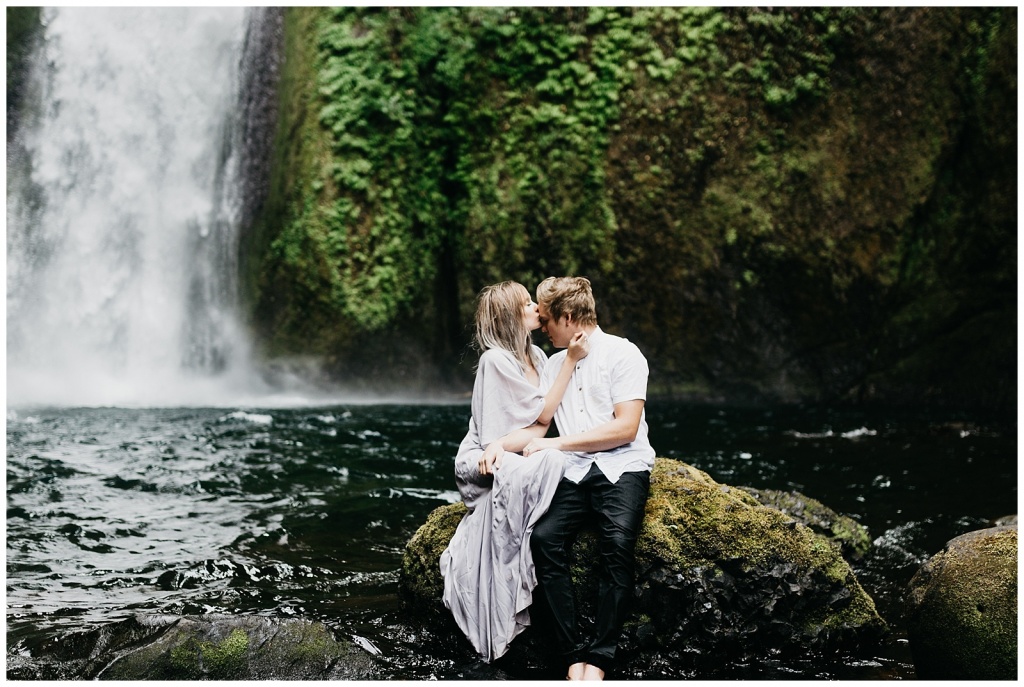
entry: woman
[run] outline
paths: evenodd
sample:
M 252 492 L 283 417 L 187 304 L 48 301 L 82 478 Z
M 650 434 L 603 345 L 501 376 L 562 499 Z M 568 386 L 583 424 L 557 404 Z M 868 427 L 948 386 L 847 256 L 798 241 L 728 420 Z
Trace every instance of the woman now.
M 544 352 L 532 343 L 530 332 L 540 327 L 538 308 L 523 285 L 509 281 L 484 288 L 479 295 L 476 316 L 476 340 L 481 353 L 476 373 L 468 432 L 461 445 L 455 463 L 456 483 L 468 510 L 439 562 L 444 580 L 443 601 L 480 656 L 488 663 L 505 654 L 512 640 L 529 624 L 528 610 L 537 581 L 529 541 L 534 524 L 546 511 L 563 473 L 563 462 L 560 452 L 542 451 L 525 458 L 517 453 L 534 437 L 543 436 L 563 396 L 577 361 L 588 355 L 587 336 L 579 334 L 570 342 L 565 362 L 547 395 L 539 387 L 540 375 L 547 360 Z

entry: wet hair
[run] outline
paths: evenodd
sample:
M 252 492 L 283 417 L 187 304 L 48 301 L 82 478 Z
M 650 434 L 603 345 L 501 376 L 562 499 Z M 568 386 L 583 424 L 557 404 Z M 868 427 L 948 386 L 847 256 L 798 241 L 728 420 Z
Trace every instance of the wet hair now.
M 525 368 L 528 360 L 533 359 L 531 334 L 524 323 L 524 303 L 532 299 L 526 287 L 516 281 L 506 281 L 485 287 L 478 295 L 475 320 L 476 334 L 476 342 L 481 354 L 490 349 L 497 348 L 505 350 L 513 354 Z
M 553 320 L 557 321 L 565 314 L 569 314 L 574 322 L 582 326 L 597 325 L 596 307 L 589 279 L 582 277 L 548 277 L 538 285 L 536 293 L 538 303 L 544 305 Z

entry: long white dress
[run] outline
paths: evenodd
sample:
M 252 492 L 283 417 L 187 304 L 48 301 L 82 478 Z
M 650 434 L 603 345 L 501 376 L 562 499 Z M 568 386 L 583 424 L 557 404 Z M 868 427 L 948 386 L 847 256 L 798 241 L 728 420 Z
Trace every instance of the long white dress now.
M 487 444 L 514 430 L 533 424 L 544 407 L 543 390 L 530 384 L 512 353 L 492 348 L 480 357 L 474 387 L 469 428 L 455 461 L 456 483 L 468 510 L 439 561 L 444 581 L 443 601 L 480 656 L 488 663 L 505 654 L 512 640 L 530 624 L 529 613 L 537 581 L 529 539 L 536 521 L 547 511 L 563 472 L 565 460 L 560 452 L 544 450 L 527 457 L 507 451 L 493 477 L 479 475 L 479 460 Z M 533 346 L 533 361 L 539 373 L 547 359 L 540 349 Z

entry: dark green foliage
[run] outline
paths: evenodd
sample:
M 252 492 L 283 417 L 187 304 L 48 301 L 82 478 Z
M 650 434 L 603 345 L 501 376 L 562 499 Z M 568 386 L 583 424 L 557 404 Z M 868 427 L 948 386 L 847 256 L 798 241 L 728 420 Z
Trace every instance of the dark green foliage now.
M 429 366 L 451 367 L 468 340 L 474 294 L 485 284 L 512 277 L 532 286 L 549 274 L 586 274 L 594 282 L 603 326 L 636 339 L 650 359 L 655 388 L 748 398 L 938 399 L 1008 408 L 1013 401 L 1016 268 L 1016 9 L 945 8 L 474 7 L 466 8 L 309 8 L 289 10 L 276 176 L 268 209 L 261 273 L 252 282 L 257 318 L 271 354 L 326 354 L 338 373 L 376 375 L 416 351 Z M 372 360 L 363 355 L 369 334 L 375 338 Z
M 11 86 L 10 82 L 21 61 L 25 58 L 35 39 L 41 35 L 41 7 L 6 7 L 6 15 L 7 77 L 9 91 Z
M 38 39 L 42 34 L 41 7 L 6 7 L 7 30 L 6 39 L 7 60 L 6 65 L 7 97 L 7 108 L 8 128 L 12 130 L 16 122 L 15 113 L 22 99 L 25 82 L 26 59 Z

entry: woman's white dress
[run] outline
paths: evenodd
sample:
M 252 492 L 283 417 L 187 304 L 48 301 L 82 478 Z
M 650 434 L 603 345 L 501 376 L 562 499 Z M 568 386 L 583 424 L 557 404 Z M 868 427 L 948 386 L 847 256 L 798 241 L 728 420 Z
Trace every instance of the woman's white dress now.
M 462 442 L 455 463 L 456 483 L 468 510 L 439 561 L 444 581 L 443 601 L 482 658 L 489 662 L 505 654 L 512 640 L 530 624 L 528 611 L 537 581 L 529 540 L 536 521 L 547 511 L 565 466 L 561 452 L 545 450 L 527 457 L 507 451 L 493 477 L 479 475 L 479 460 L 487 444 L 510 432 L 534 424 L 544 406 L 542 390 L 530 384 L 512 353 L 492 348 L 481 356 L 476 374 L 468 433 Z M 534 345 L 533 358 L 537 371 L 542 372 L 547 357 Z

